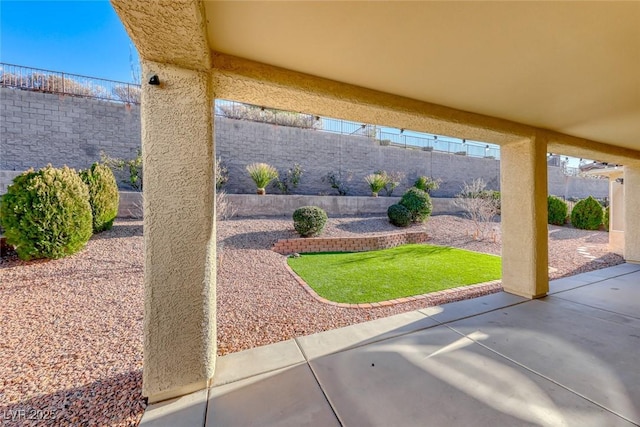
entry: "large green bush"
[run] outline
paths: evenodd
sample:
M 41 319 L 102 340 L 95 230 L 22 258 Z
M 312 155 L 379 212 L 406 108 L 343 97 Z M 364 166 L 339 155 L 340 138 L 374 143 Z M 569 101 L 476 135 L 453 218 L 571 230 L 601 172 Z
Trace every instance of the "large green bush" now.
M 391 223 L 396 226 L 401 227 L 407 227 L 410 223 L 412 219 L 411 213 L 408 209 L 403 206 L 399 204 L 393 204 L 387 209 L 387 214 Z
M 576 228 L 590 230 L 595 230 L 599 228 L 603 221 L 603 209 L 600 203 L 596 199 L 591 196 L 578 202 L 574 207 L 571 213 L 571 223 Z
M 603 224 L 607 232 L 609 231 L 610 211 L 610 206 L 608 206 L 604 209 Z
M 87 186 L 89 191 L 89 201 L 91 206 L 93 219 L 93 231 L 96 233 L 110 229 L 118 213 L 119 195 L 116 180 L 114 174 L 108 166 L 104 164 L 95 163 L 88 169 L 80 172 L 80 177 Z
M 56 169 L 50 165 L 38 171 L 29 170 L 15 178 L 0 202 L 0 222 L 5 230 L 5 234 L 8 244 L 14 246 L 19 257 L 24 260 L 39 258 L 60 258 L 74 253 L 82 249 L 92 235 L 92 216 L 88 188 L 74 170 L 67 167 Z
M 411 222 L 423 222 L 430 216 L 432 209 L 432 204 L 431 199 L 428 193 L 415 187 L 412 187 L 405 192 L 400 200 L 399 204 L 406 208 L 411 213 Z
M 302 237 L 307 237 L 316 236 L 320 234 L 324 228 L 328 217 L 324 210 L 315 206 L 304 206 L 295 210 L 293 214 L 294 228 Z
M 556 225 L 564 225 L 568 212 L 568 208 L 567 203 L 563 200 L 555 196 L 550 195 L 548 198 L 548 223 Z

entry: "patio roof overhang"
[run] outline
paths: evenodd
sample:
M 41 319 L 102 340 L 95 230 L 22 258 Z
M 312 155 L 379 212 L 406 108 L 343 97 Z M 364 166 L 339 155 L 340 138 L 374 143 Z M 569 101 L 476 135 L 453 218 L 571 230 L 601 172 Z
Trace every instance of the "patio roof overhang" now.
M 437 113 L 457 121 L 460 115 L 470 114 L 493 119 L 489 125 L 507 126 L 511 132 L 530 134 L 532 128 L 551 131 L 550 146 L 556 151 L 567 150 L 586 157 L 602 151 L 611 153 L 610 145 L 640 151 L 640 2 L 478 2 L 230 2 L 193 0 L 184 2 L 160 1 L 153 10 L 145 6 L 135 7 L 113 2 L 120 15 L 128 15 L 124 22 L 144 59 L 195 69 L 223 68 L 234 61 L 220 59 L 235 57 L 287 71 L 315 77 L 319 81 L 344 84 L 439 107 Z M 247 68 L 233 63 L 234 72 Z

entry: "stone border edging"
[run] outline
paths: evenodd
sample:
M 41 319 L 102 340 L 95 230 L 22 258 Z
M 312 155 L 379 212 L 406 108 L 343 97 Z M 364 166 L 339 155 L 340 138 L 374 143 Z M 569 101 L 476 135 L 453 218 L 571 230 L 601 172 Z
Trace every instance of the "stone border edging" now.
M 334 302 L 322 297 L 313 290 L 287 263 L 287 258 L 284 258 L 284 264 L 286 269 L 292 276 L 303 288 L 309 295 L 319 302 L 342 308 L 347 308 L 366 309 L 391 306 L 408 302 L 423 300 L 428 300 L 429 306 L 434 305 L 438 305 L 491 294 L 496 293 L 502 290 L 501 280 L 497 280 L 434 292 L 413 296 L 372 303 L 363 303 L 355 304 Z
M 277 241 L 273 246 L 272 250 L 283 255 L 295 253 L 316 252 L 359 252 L 386 249 L 406 244 L 425 243 L 428 239 L 427 233 L 423 231 L 415 231 L 413 232 L 404 232 L 389 234 L 381 234 L 358 237 L 327 237 L 301 238 L 285 239 Z

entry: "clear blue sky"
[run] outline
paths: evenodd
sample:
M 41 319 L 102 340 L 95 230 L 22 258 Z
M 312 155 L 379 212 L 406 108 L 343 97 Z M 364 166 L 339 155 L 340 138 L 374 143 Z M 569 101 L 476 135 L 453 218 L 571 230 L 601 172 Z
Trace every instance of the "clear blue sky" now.
M 137 54 L 120 20 L 108 1 L 14 1 L 0 0 L 0 62 L 26 66 L 127 82 L 132 82 L 130 60 L 130 46 L 133 51 L 135 64 L 138 62 Z

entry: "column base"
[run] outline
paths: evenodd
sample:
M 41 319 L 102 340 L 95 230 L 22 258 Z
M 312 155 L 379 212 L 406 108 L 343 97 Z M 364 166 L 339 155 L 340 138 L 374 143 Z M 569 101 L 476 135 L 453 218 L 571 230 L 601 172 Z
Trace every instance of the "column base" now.
M 542 298 L 547 296 L 547 293 L 543 293 L 535 295 L 533 295 L 525 293 L 518 289 L 503 288 L 503 291 L 514 295 L 529 299 L 537 299 Z

